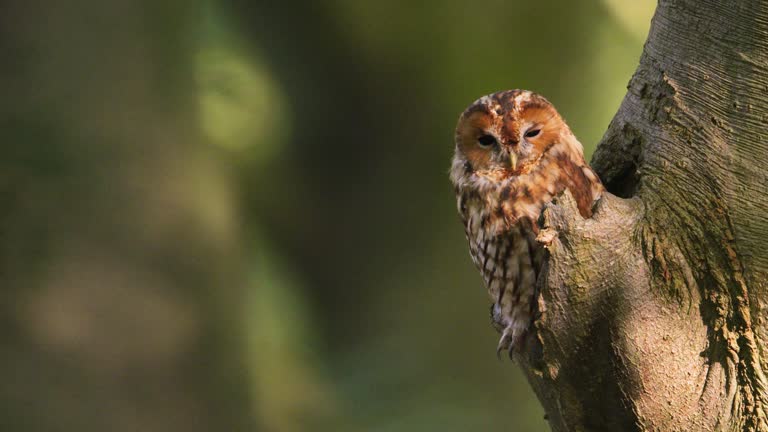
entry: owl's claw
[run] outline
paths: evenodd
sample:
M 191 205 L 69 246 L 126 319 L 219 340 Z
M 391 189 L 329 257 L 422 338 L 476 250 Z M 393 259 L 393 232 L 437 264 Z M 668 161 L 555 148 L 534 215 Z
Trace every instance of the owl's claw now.
M 514 353 L 521 343 L 521 338 L 515 335 L 513 330 L 510 325 L 503 330 L 503 331 L 500 339 L 498 343 L 496 353 L 500 361 L 501 359 L 501 352 L 507 349 L 510 360 L 513 360 Z
M 501 351 L 505 349 L 500 343 L 497 347 L 496 354 L 498 360 L 501 361 Z
M 509 358 L 512 359 L 513 354 L 513 350 L 512 337 L 510 334 L 510 327 L 505 328 L 499 341 L 497 347 L 496 354 L 498 359 L 501 360 L 501 354 L 502 350 L 508 350 Z

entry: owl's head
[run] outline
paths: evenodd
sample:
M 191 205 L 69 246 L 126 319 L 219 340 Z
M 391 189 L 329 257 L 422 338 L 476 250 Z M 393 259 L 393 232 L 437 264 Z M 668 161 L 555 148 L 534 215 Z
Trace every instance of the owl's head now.
M 553 155 L 572 152 L 583 153 L 581 145 L 575 138 L 562 118 L 551 104 L 542 96 L 526 90 L 508 90 L 482 97 L 469 106 L 460 116 L 455 135 L 456 145 L 451 177 L 455 184 L 465 183 L 470 175 L 494 182 L 525 174 L 535 169 L 545 155 Z

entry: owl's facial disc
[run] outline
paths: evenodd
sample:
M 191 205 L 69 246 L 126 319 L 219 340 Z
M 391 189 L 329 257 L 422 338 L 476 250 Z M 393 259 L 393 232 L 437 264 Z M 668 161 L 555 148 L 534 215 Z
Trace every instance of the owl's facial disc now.
M 501 178 L 522 175 L 535 168 L 543 154 L 560 141 L 562 131 L 570 132 L 560 116 L 548 101 L 532 92 L 521 90 L 511 90 L 492 94 L 479 99 L 464 111 L 459 120 L 456 131 L 456 157 L 466 163 L 472 172 L 484 177 Z
M 482 111 L 469 114 L 466 118 L 461 120 L 457 129 L 457 156 L 467 160 L 475 173 L 482 175 L 491 171 L 495 177 L 503 171 L 507 176 L 516 169 L 519 156 L 515 148 L 517 143 L 510 142 L 503 134 L 493 116 Z

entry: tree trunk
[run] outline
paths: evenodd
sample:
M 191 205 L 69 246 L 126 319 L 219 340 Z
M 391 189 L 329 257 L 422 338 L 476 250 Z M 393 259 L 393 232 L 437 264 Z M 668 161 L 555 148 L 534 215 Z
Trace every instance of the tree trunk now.
M 764 306 L 768 301 L 768 194 L 768 1 L 661 0 L 658 6 L 639 66 L 628 87 L 628 92 L 591 162 L 612 194 L 599 201 L 594 218 L 582 220 L 570 196 L 565 195 L 545 211 L 541 241 L 547 243 L 551 258 L 540 282 L 539 316 L 529 340 L 529 350 L 520 360 L 547 413 L 553 431 L 609 430 L 638 431 L 768 431 L 765 350 L 768 346 Z

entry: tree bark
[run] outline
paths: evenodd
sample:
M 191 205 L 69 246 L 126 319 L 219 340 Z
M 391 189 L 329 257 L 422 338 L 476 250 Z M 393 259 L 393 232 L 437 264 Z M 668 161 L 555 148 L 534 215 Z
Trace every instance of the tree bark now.
M 539 311 L 526 353 L 518 358 L 543 405 L 554 431 L 609 430 L 642 431 L 768 431 L 765 356 L 768 340 L 764 310 L 768 297 L 768 195 L 768 8 L 768 1 L 660 0 L 638 69 L 628 85 L 628 92 L 591 162 L 611 193 L 598 202 L 593 219 L 582 220 L 570 195 L 565 195 L 546 209 L 541 239 L 551 254 L 540 282 Z

